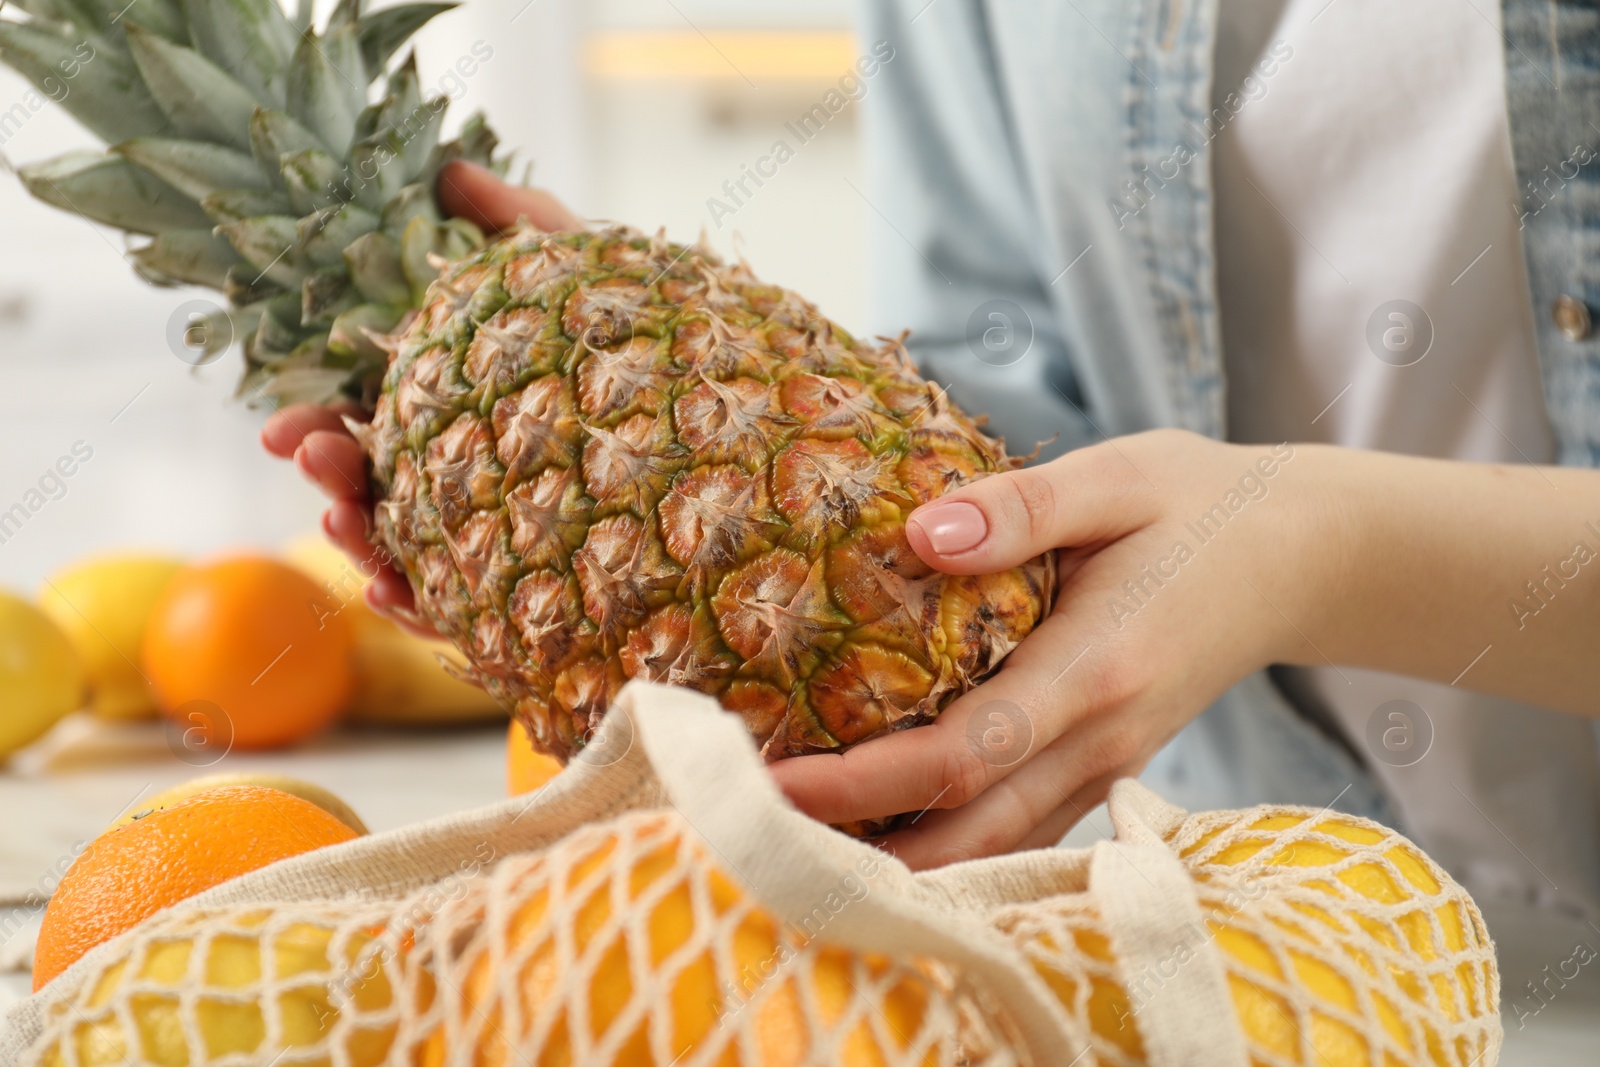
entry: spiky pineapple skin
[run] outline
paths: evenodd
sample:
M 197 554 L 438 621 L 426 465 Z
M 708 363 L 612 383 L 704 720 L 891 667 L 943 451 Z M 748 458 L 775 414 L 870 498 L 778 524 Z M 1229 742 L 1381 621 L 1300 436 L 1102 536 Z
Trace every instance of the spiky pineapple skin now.
M 421 618 L 462 647 L 476 680 L 525 723 L 539 747 L 565 761 L 581 749 L 626 678 L 666 681 L 709 692 L 744 719 L 769 759 L 839 749 L 893 729 L 923 724 L 983 677 L 1048 613 L 1056 574 L 1049 554 L 997 575 L 944 577 L 922 563 L 907 543 L 903 522 L 912 509 L 971 479 L 1019 464 L 913 369 L 898 339 L 876 347 L 855 340 L 795 294 L 758 281 L 744 264 L 725 266 L 709 252 L 618 228 L 596 233 L 520 232 L 443 268 L 419 311 L 388 339 L 392 355 L 371 425 L 361 430 L 376 488 L 375 540 L 407 574 Z

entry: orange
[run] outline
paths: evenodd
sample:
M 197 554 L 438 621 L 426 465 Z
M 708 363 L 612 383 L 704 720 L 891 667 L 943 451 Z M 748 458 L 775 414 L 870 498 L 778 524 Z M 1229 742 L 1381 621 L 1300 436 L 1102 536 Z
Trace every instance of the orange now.
M 295 743 L 324 727 L 346 708 L 354 693 L 353 627 L 347 612 L 299 568 L 264 556 L 238 556 L 185 568 L 172 578 L 151 613 L 142 648 L 143 665 L 162 710 L 184 731 L 185 746 L 225 753 L 229 748 L 258 749 Z
M 541 854 L 508 858 L 515 866 L 500 901 L 486 908 L 482 926 L 442 978 L 460 995 L 446 1003 L 442 1025 L 423 1042 L 417 1058 L 421 1067 L 457 1062 L 483 1067 L 556 1067 L 602 1063 L 616 1067 L 671 1067 L 698 1049 L 700 1063 L 713 1061 L 703 1047 L 721 1040 L 731 1045 L 714 1063 L 776 1067 L 827 1062 L 849 1067 L 912 1062 L 907 1035 L 919 1035 L 942 993 L 910 959 L 899 962 L 833 945 L 775 917 L 722 869 L 708 845 L 675 813 L 645 810 L 577 830 Z M 872 1010 L 851 1016 L 852 1003 L 871 997 Z M 940 1058 L 931 1050 L 918 1064 L 932 1064 Z M 610 1056 L 593 1055 L 610 1043 Z M 454 1046 L 474 1045 L 467 1056 Z
M 528 734 L 519 721 L 513 719 L 509 725 L 507 740 L 507 784 L 508 796 L 515 796 L 532 791 L 544 785 L 562 770 L 562 765 L 554 758 L 538 751 L 534 748 Z
M 36 991 L 89 950 L 136 925 L 154 913 L 223 882 L 276 861 L 358 837 L 357 833 L 323 808 L 286 792 L 258 786 L 233 786 L 207 791 L 177 805 L 156 810 L 132 823 L 113 828 L 93 841 L 63 876 L 46 908 L 37 942 L 33 978 Z

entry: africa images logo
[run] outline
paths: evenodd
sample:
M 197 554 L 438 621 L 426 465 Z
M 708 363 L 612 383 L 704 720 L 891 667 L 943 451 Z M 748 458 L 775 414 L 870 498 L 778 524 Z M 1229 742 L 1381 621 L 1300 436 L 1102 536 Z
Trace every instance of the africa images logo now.
M 68 481 L 94 456 L 94 449 L 86 441 L 80 440 L 73 443 L 68 453 L 61 456 L 37 478 L 36 484 L 25 490 L 19 500 L 0 511 L 0 544 L 8 543 L 39 512 L 51 502 L 65 497 L 69 490 Z

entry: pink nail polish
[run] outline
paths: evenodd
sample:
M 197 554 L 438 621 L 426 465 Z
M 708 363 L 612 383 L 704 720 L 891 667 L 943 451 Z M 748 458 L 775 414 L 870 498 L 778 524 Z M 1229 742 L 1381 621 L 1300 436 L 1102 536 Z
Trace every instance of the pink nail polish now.
M 923 530 L 933 550 L 942 555 L 954 554 L 974 548 L 983 541 L 987 534 L 987 523 L 983 512 L 972 504 L 958 501 L 932 505 L 920 510 L 911 520 Z

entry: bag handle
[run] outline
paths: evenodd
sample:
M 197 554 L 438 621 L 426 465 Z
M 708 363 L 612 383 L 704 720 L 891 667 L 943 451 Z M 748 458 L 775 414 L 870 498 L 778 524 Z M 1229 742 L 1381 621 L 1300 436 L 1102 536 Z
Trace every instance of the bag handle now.
M 1094 846 L 1090 867 L 1090 889 L 1113 948 L 1118 975 L 1126 989 L 1151 1067 L 1243 1067 L 1249 1062 L 1217 947 L 1202 915 L 1193 880 L 1178 858 L 1149 826 L 1140 824 L 1130 836 L 1136 840 L 1100 841 Z M 1119 838 L 1124 830 L 1122 821 L 1137 822 L 1134 811 L 1124 808 L 1119 814 Z M 1111 803 L 1115 811 L 1119 797 L 1114 789 Z
M 634 681 L 624 687 L 607 717 L 623 716 L 672 805 L 735 876 L 745 882 L 777 918 L 797 925 L 855 872 L 877 871 L 864 893 L 829 916 L 828 938 L 862 950 L 897 956 L 932 956 L 959 966 L 1006 1007 L 1034 1065 L 1074 1063 L 1090 1043 L 1024 957 L 995 931 L 958 913 L 935 910 L 921 900 L 909 869 L 884 853 L 811 820 L 790 806 L 766 771 L 743 721 L 723 711 L 712 698 L 685 689 Z

